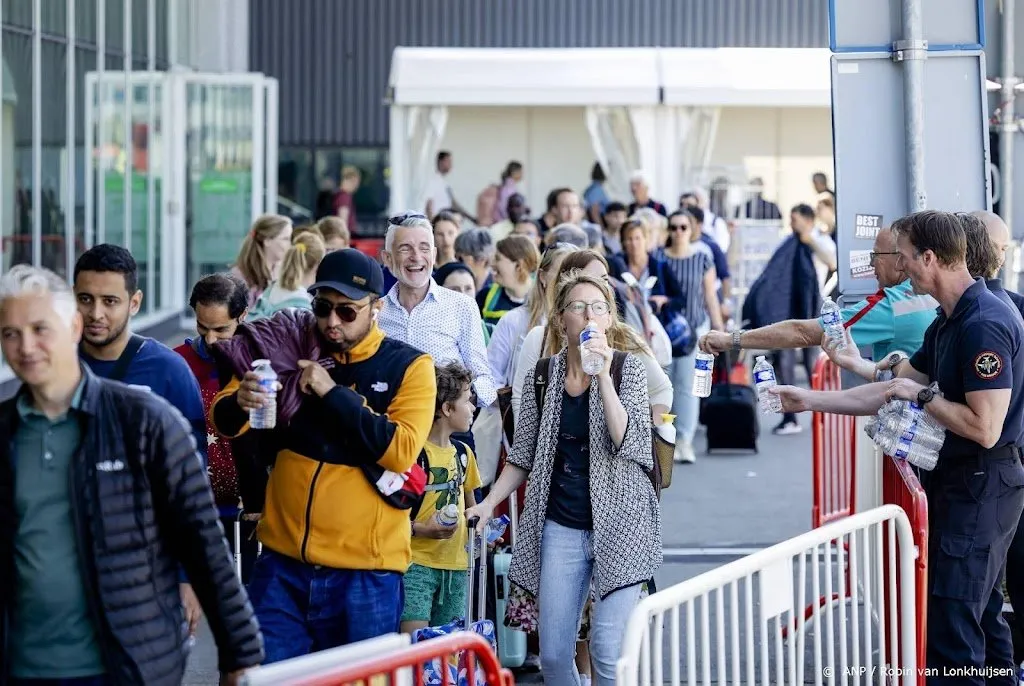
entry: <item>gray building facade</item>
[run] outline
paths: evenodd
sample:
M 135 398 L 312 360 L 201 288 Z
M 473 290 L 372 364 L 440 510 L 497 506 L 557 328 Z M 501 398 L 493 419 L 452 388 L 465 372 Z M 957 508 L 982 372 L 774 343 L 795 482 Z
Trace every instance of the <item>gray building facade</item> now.
M 388 115 L 385 99 L 392 52 L 396 46 L 501 47 L 828 47 L 828 3 L 823 0 L 288 0 L 250 0 L 250 68 L 280 80 L 280 183 L 282 195 L 312 209 L 319 179 L 336 175 L 343 165 L 359 166 L 365 180 L 355 199 L 361 220 L 379 214 L 386 206 Z

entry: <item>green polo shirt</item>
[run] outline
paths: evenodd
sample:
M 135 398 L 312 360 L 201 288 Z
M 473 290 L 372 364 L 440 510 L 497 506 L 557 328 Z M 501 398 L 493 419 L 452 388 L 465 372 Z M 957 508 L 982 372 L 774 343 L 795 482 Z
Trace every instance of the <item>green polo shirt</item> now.
M 14 440 L 15 505 L 18 523 L 15 541 L 16 585 L 8 635 L 11 675 L 22 678 L 61 679 L 99 675 L 105 672 L 96 630 L 88 608 L 70 501 L 71 463 L 82 439 L 78 413 L 84 386 L 84 378 L 72 398 L 72 410 L 53 421 L 34 408 L 29 397 L 23 394 L 17 403 L 19 421 Z

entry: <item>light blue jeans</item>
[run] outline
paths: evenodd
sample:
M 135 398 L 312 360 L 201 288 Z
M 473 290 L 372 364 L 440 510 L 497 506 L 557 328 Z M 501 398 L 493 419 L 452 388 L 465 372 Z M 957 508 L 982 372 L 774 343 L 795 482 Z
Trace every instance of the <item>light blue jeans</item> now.
M 672 413 L 676 415 L 675 423 L 677 443 L 692 443 L 695 434 L 699 412 L 700 399 L 692 394 L 695 358 L 700 348 L 696 347 L 688 356 L 672 358 L 671 379 L 673 386 L 673 394 Z M 706 323 L 697 329 L 696 335 L 698 339 L 710 330 L 710 323 Z
M 546 686 L 579 686 L 580 680 L 575 661 L 575 650 L 582 611 L 590 590 L 592 577 L 595 572 L 592 532 L 568 528 L 547 519 L 544 527 L 541 549 L 541 575 L 539 599 L 539 630 L 541 667 Z M 615 668 L 629 616 L 640 599 L 641 584 L 618 589 L 602 600 L 595 600 L 592 615 L 590 649 L 594 670 L 594 686 L 613 686 L 615 682 Z

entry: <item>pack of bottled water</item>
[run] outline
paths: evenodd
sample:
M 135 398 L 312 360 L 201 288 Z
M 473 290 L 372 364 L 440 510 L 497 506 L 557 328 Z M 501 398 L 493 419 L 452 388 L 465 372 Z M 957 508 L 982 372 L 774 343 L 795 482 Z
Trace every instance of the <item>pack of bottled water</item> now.
M 915 402 L 899 399 L 893 399 L 881 407 L 876 417 L 869 421 L 865 428 L 867 434 L 883 452 L 899 459 L 904 459 L 915 466 L 928 471 L 934 469 L 945 438 L 945 428 Z M 938 390 L 933 383 L 933 390 Z

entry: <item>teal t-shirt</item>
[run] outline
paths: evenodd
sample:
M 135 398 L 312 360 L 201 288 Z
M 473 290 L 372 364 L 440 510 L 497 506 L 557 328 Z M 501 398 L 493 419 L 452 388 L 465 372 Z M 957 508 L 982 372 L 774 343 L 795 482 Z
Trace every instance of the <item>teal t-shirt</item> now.
M 854 342 L 858 347 L 871 346 L 873 359 L 877 361 L 894 351 L 899 350 L 911 355 L 922 346 L 925 331 L 937 315 L 938 303 L 931 296 L 914 293 L 909 279 L 897 285 L 883 289 L 863 300 L 842 310 L 844 325 L 849 329 Z
M 33 408 L 25 395 L 18 400 L 19 424 L 14 438 L 15 506 L 18 524 L 14 542 L 16 575 L 10 629 L 7 634 L 11 675 L 21 678 L 46 679 L 66 679 L 99 675 L 105 673 L 96 628 L 89 612 L 71 509 L 69 490 L 71 463 L 81 442 L 81 431 L 77 412 L 83 387 L 80 383 L 68 414 L 52 420 Z

